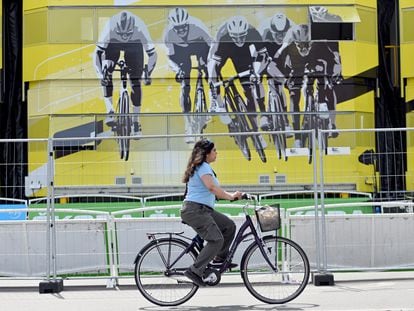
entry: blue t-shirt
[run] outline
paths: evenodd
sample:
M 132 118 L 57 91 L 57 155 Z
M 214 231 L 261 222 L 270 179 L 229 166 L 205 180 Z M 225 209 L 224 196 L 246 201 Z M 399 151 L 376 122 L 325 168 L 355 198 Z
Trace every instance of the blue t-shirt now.
M 190 201 L 195 202 L 206 205 L 214 209 L 215 199 L 215 195 L 209 191 L 202 181 L 201 176 L 206 175 L 211 175 L 213 178 L 215 184 L 218 185 L 218 180 L 215 175 L 211 167 L 207 162 L 204 162 L 195 169 L 194 175 L 189 178 L 188 185 L 187 194 L 184 201 Z

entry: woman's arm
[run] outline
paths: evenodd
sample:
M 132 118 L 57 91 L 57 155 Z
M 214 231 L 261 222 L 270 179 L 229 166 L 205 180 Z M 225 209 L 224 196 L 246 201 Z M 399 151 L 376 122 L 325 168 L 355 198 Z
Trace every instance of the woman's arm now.
M 235 193 L 230 193 L 226 191 L 216 184 L 215 185 L 214 180 L 212 176 L 208 174 L 206 174 L 201 176 L 201 179 L 209 191 L 214 194 L 217 198 L 222 199 L 231 200 L 240 199 L 242 195 L 243 194 L 239 191 L 233 192 Z

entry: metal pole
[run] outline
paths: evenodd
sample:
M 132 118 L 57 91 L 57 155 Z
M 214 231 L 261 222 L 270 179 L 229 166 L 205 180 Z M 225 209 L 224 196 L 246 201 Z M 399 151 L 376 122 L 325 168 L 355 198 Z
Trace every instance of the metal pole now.
M 46 230 L 46 276 L 48 281 L 50 280 L 51 264 L 51 201 L 52 185 L 51 178 L 52 180 L 51 173 L 52 175 L 51 164 L 49 155 L 47 160 L 47 190 L 48 188 L 47 197 L 47 201 Z M 51 146 L 51 141 L 49 138 L 47 147 L 48 153 L 49 154 L 52 147 Z
M 327 256 L 326 235 L 326 223 L 325 218 L 324 195 L 324 172 L 323 167 L 324 161 L 323 157 L 324 153 L 324 147 L 322 143 L 322 136 L 326 134 L 318 130 L 319 159 L 320 163 L 320 169 L 319 167 L 320 175 L 320 195 L 321 217 L 321 241 L 322 263 L 322 271 L 325 272 L 327 271 Z
M 51 222 L 50 226 L 51 230 L 51 256 L 53 268 L 53 280 L 56 280 L 57 267 L 56 264 L 56 237 L 55 214 L 55 207 L 54 202 L 55 204 L 54 189 L 54 168 L 53 145 L 53 141 L 49 138 L 49 150 L 48 154 L 49 156 L 48 160 L 50 173 L 50 180 L 48 180 L 50 187 L 50 192 Z
M 320 271 L 321 259 L 320 241 L 319 224 L 318 213 L 319 215 L 318 202 L 318 183 L 317 179 L 318 175 L 316 159 L 316 138 L 315 129 L 313 129 L 311 133 L 312 137 L 312 150 L 313 168 L 314 172 L 313 173 L 313 183 L 314 193 L 315 215 L 315 234 L 316 256 L 316 260 L 317 270 Z

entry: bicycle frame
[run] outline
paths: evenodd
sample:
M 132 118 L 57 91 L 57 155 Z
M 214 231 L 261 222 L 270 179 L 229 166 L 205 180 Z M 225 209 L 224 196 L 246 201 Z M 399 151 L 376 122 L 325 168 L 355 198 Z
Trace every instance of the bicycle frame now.
M 244 241 L 248 236 L 253 235 L 256 242 L 259 246 L 259 248 L 264 258 L 274 272 L 277 272 L 277 268 L 272 263 L 269 259 L 263 247 L 263 241 L 259 236 L 256 229 L 254 224 L 250 216 L 245 212 L 246 217 L 245 221 L 239 229 L 235 238 L 229 250 L 229 253 L 223 264 L 219 270 L 220 274 L 221 274 L 227 270 L 232 261 L 232 259 L 240 243 Z M 245 233 L 245 231 L 250 228 L 250 232 Z
M 263 242 L 258 233 L 252 220 L 250 215 L 246 212 L 246 204 L 243 208 L 246 218 L 244 222 L 239 229 L 236 236 L 231 245 L 227 258 L 226 258 L 218 271 L 221 274 L 227 270 L 238 247 L 247 237 L 253 235 L 256 243 L 259 245 L 259 248 L 264 258 L 274 272 L 279 271 L 272 263 L 268 257 L 263 247 Z M 173 274 L 183 275 L 184 271 L 187 267 L 185 267 L 182 271 L 171 269 L 184 255 L 194 249 L 198 254 L 202 248 L 198 239 L 199 238 L 198 233 L 192 240 L 190 244 L 180 253 L 172 263 L 170 263 L 164 259 L 163 260 L 167 270 L 166 275 L 172 276 Z M 160 232 L 156 233 L 147 233 L 148 238 L 154 241 L 158 241 L 157 235 L 167 235 L 170 240 L 175 236 L 188 240 L 190 240 L 190 238 L 184 235 L 183 232 Z M 138 257 L 134 260 L 134 264 L 137 261 Z M 245 232 L 250 228 L 250 232 Z M 163 257 L 160 251 L 159 253 L 161 257 Z

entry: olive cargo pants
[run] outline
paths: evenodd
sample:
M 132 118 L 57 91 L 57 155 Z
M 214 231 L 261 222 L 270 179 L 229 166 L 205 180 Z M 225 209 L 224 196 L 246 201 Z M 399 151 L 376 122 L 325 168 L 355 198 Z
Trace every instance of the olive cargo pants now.
M 185 201 L 181 210 L 181 217 L 184 223 L 192 227 L 207 243 L 201 251 L 193 265 L 190 268 L 193 272 L 202 277 L 207 264 L 216 256 L 224 259 L 227 255 L 230 246 L 235 234 L 236 226 L 234 222 L 225 215 L 205 205 L 189 201 Z

